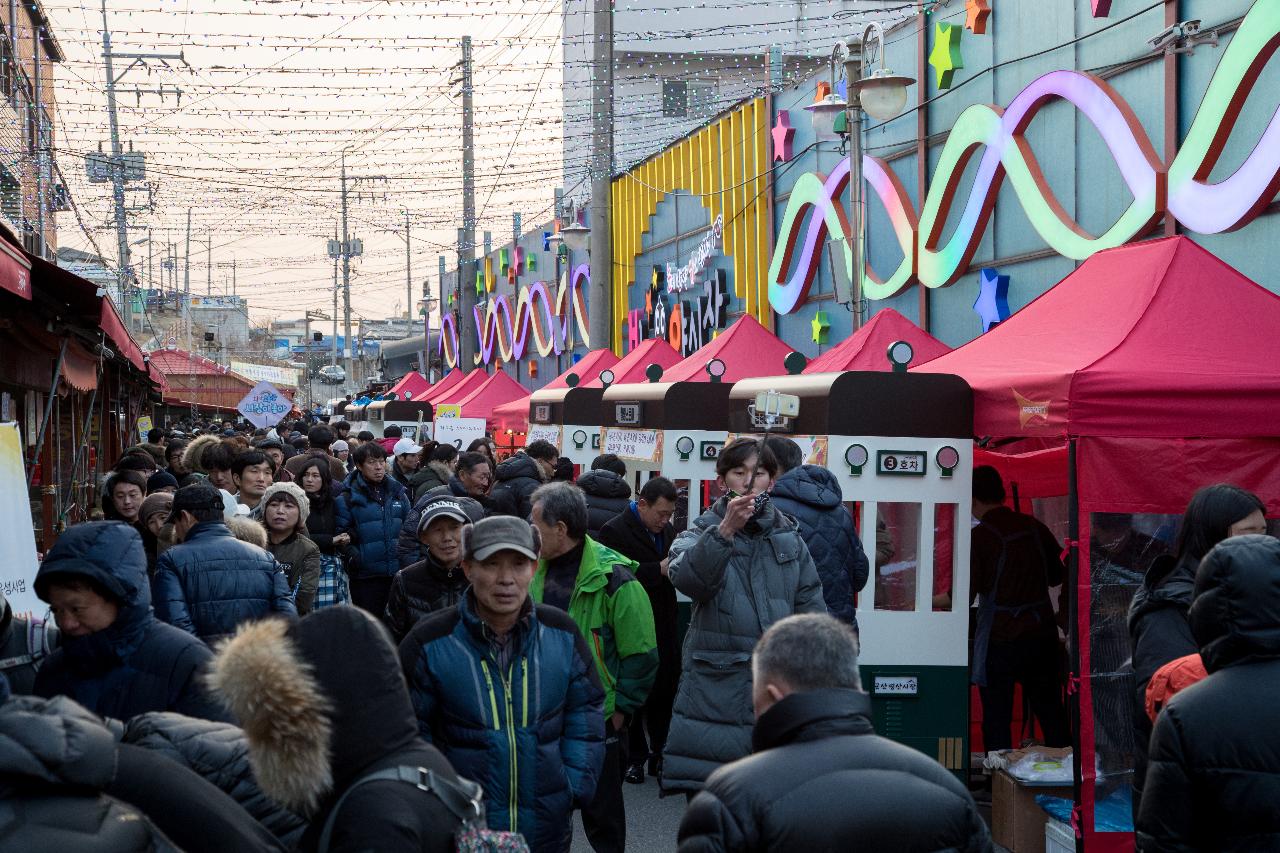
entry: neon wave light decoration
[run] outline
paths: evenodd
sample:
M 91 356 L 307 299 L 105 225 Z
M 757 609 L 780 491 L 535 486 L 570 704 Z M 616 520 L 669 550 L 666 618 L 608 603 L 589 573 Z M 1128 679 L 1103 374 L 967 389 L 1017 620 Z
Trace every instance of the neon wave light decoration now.
M 474 306 L 473 313 L 478 345 L 475 363 L 489 364 L 496 355 L 503 361 L 519 360 L 528 353 L 529 336 L 532 331 L 534 347 L 540 356 L 545 357 L 574 349 L 577 340 L 590 347 L 585 293 L 590 283 L 589 265 L 583 263 L 564 277 L 553 302 L 547 282 L 537 281 L 520 290 L 513 310 L 510 297 L 504 294 L 492 297 L 485 308 Z M 453 330 L 453 352 L 443 349 L 447 363 L 452 367 L 457 364 L 456 325 Z
M 450 369 L 456 366 L 458 362 L 459 342 L 456 318 L 452 312 L 442 313 L 441 322 L 441 331 L 438 348 L 443 361 Z
M 1263 68 L 1280 47 L 1280 0 L 1257 0 L 1223 54 L 1183 144 L 1166 171 L 1130 106 L 1101 78 L 1077 71 L 1052 71 L 1029 84 L 1005 109 L 980 103 L 962 111 L 944 146 L 919 218 L 904 187 L 883 159 L 867 156 L 862 160 L 867 183 L 885 208 L 904 257 L 892 274 L 881 279 L 868 265 L 861 271 L 863 295 L 874 300 L 891 297 L 915 281 L 933 289 L 951 284 L 967 271 L 990 219 L 1001 184 L 1007 176 L 1032 226 L 1055 252 L 1080 261 L 1101 250 L 1119 246 L 1145 233 L 1166 214 L 1197 233 L 1212 234 L 1239 229 L 1256 217 L 1280 192 L 1280 110 L 1276 111 L 1254 148 L 1236 171 L 1215 184 L 1207 181 Z M 1043 106 L 1057 98 L 1071 102 L 1099 132 L 1133 198 L 1126 210 L 1100 235 L 1092 235 L 1071 218 L 1046 181 L 1037 158 L 1023 134 Z M 774 311 L 792 313 L 806 300 L 827 236 L 839 243 L 846 275 L 853 276 L 849 226 L 842 202 L 850 178 L 847 158 L 829 176 L 816 173 L 801 176 L 792 192 L 769 270 L 769 298 Z M 944 240 L 945 222 L 959 199 L 959 184 L 967 165 L 981 151 L 975 177 L 950 238 Z

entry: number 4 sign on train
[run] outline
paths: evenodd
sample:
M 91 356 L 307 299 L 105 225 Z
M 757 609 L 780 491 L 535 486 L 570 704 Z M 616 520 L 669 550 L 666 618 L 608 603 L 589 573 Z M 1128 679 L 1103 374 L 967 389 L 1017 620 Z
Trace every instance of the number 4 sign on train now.
M 268 428 L 278 423 L 293 407 L 292 401 L 267 381 L 261 381 L 239 402 L 237 409 L 249 422 L 260 428 Z

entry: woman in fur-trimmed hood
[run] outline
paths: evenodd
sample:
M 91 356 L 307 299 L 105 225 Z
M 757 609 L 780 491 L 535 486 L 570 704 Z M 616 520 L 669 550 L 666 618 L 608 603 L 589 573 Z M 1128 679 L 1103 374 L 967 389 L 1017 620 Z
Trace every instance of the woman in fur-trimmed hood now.
M 419 737 L 417 723 L 395 651 L 383 627 L 363 610 L 342 605 L 321 609 L 294 624 L 272 619 L 245 624 L 219 651 L 209 680 L 240 720 L 247 737 L 254 773 L 263 792 L 284 806 L 313 820 L 297 849 L 314 851 L 323 825 L 342 794 L 360 779 L 376 771 L 399 766 L 422 767 L 453 781 L 458 777 L 442 754 Z M 343 803 L 332 830 L 331 848 L 393 851 L 452 851 L 459 822 L 435 797 L 400 781 L 373 781 L 360 786 Z
M 205 451 L 211 447 L 220 444 L 222 439 L 218 436 L 210 434 L 206 434 L 197 437 L 189 443 L 183 453 L 182 460 L 182 466 L 187 472 L 204 476 L 208 473 L 202 464 L 202 457 Z

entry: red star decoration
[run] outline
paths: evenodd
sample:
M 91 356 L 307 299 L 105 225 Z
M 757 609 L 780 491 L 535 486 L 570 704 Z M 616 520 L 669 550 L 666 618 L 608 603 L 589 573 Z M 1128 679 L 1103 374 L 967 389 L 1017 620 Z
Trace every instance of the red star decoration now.
M 987 23 L 991 10 L 988 0 L 966 0 L 966 29 L 976 34 L 985 34 L 987 30 Z
M 795 132 L 789 121 L 789 112 L 785 110 L 779 110 L 777 116 L 776 122 L 771 131 L 773 150 L 772 161 L 790 162 L 793 155 L 793 139 Z

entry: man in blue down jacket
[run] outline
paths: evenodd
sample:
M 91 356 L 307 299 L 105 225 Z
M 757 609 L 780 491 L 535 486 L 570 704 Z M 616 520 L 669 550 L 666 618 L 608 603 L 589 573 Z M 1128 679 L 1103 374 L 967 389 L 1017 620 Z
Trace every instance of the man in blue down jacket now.
M 869 565 L 850 513 L 843 504 L 840 486 L 834 475 L 827 469 L 812 465 L 803 465 L 800 448 L 795 442 L 785 437 L 771 436 L 765 442 L 778 461 L 779 474 L 771 490 L 772 501 L 779 510 L 795 518 L 812 556 L 823 586 L 823 595 L 829 614 L 857 630 L 854 596 L 863 589 L 868 579 Z
M 210 643 L 232 633 L 240 623 L 277 613 L 296 618 L 296 612 L 282 568 L 267 551 L 236 539 L 223 518 L 224 506 L 219 492 L 205 483 L 184 487 L 176 493 L 169 522 L 174 525 L 175 538 L 180 542 L 159 557 L 153 585 L 156 613 L 163 620 Z
M 570 850 L 572 810 L 592 801 L 604 756 L 603 692 L 590 650 L 573 620 L 562 610 L 532 602 L 529 595 L 538 549 L 531 526 L 521 519 L 499 515 L 463 528 L 464 569 L 472 585 L 455 608 L 432 614 L 419 621 L 400 645 L 400 658 L 422 735 L 442 750 L 459 773 L 481 784 L 490 828 L 522 833 L 534 853 L 559 853 Z
M 200 672 L 213 656 L 203 642 L 154 618 L 141 538 L 133 527 L 116 522 L 93 522 L 74 526 L 61 535 L 40 566 L 34 585 L 37 595 L 50 603 L 61 628 L 61 643 L 36 674 L 34 693 L 47 697 L 65 694 L 98 715 L 122 719 L 150 711 L 177 711 L 187 715 L 216 720 L 228 719 L 224 708 L 205 690 Z

